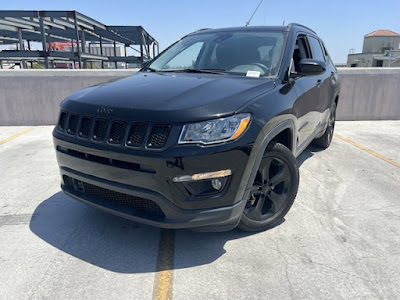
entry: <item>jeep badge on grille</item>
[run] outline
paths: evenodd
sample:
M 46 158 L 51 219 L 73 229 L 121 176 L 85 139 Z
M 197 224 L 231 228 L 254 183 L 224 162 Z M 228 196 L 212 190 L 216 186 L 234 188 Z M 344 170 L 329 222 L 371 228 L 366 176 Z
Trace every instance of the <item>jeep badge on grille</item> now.
M 97 114 L 110 115 L 113 111 L 113 109 L 101 107 L 97 109 Z

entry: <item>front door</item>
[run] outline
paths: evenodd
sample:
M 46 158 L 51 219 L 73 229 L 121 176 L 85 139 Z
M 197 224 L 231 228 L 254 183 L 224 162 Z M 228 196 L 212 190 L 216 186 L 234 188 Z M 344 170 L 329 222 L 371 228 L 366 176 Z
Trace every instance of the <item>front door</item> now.
M 307 76 L 295 78 L 294 89 L 299 96 L 294 104 L 293 109 L 298 121 L 298 127 L 297 125 L 298 134 L 297 149 L 301 148 L 306 143 L 310 142 L 313 136 L 320 119 L 319 102 L 320 94 L 319 81 L 323 76 L 319 75 L 317 76 Z M 297 37 L 295 49 L 293 55 L 293 67 L 295 72 L 300 72 L 299 64 L 302 59 L 311 59 L 312 57 L 311 49 L 306 35 L 300 35 Z

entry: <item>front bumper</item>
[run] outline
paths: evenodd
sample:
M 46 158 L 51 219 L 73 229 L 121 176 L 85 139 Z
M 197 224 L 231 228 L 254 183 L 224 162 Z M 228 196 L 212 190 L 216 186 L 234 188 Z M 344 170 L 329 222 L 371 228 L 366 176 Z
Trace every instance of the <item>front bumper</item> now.
M 236 227 L 240 219 L 245 203 L 237 195 L 250 153 L 248 148 L 237 148 L 219 153 L 203 155 L 167 158 L 147 155 L 139 152 L 121 153 L 104 149 L 91 148 L 67 141 L 55 135 L 54 140 L 62 181 L 62 189 L 69 196 L 91 205 L 122 217 L 146 224 L 164 228 L 197 228 L 207 230 L 228 230 Z M 197 173 L 217 171 L 231 168 L 232 174 L 221 191 L 204 195 L 194 195 L 181 183 L 172 182 L 175 176 L 188 175 Z M 154 202 L 157 207 L 157 213 L 152 213 Z M 118 198 L 118 202 L 112 201 Z

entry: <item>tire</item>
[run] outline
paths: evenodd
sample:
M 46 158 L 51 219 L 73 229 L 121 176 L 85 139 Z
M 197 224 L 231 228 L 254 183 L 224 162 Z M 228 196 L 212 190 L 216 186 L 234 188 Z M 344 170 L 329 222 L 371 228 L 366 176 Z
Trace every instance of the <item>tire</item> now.
M 296 159 L 288 148 L 281 144 L 277 143 L 271 143 L 267 148 L 262 159 L 258 170 L 247 202 L 238 227 L 245 231 L 263 231 L 271 228 L 279 224 L 290 209 L 297 194 L 299 182 L 299 171 Z
M 328 148 L 330 146 L 333 136 L 335 124 L 336 116 L 336 103 L 334 103 L 332 107 L 330 116 L 328 122 L 327 128 L 326 128 L 325 132 L 320 138 L 314 139 L 313 144 L 318 147 L 324 149 Z

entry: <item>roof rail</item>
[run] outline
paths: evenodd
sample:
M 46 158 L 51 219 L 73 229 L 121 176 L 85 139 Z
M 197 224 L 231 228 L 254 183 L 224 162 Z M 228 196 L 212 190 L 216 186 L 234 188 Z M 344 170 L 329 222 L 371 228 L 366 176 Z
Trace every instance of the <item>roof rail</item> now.
M 291 23 L 287 25 L 287 28 L 290 30 L 291 27 L 296 26 L 302 27 L 306 29 L 311 31 L 312 32 L 316 34 L 316 32 L 310 28 L 301 24 L 297 23 Z
M 213 28 L 202 28 L 197 30 L 196 30 L 193 32 L 191 33 L 201 32 L 199 31 L 209 30 Z

